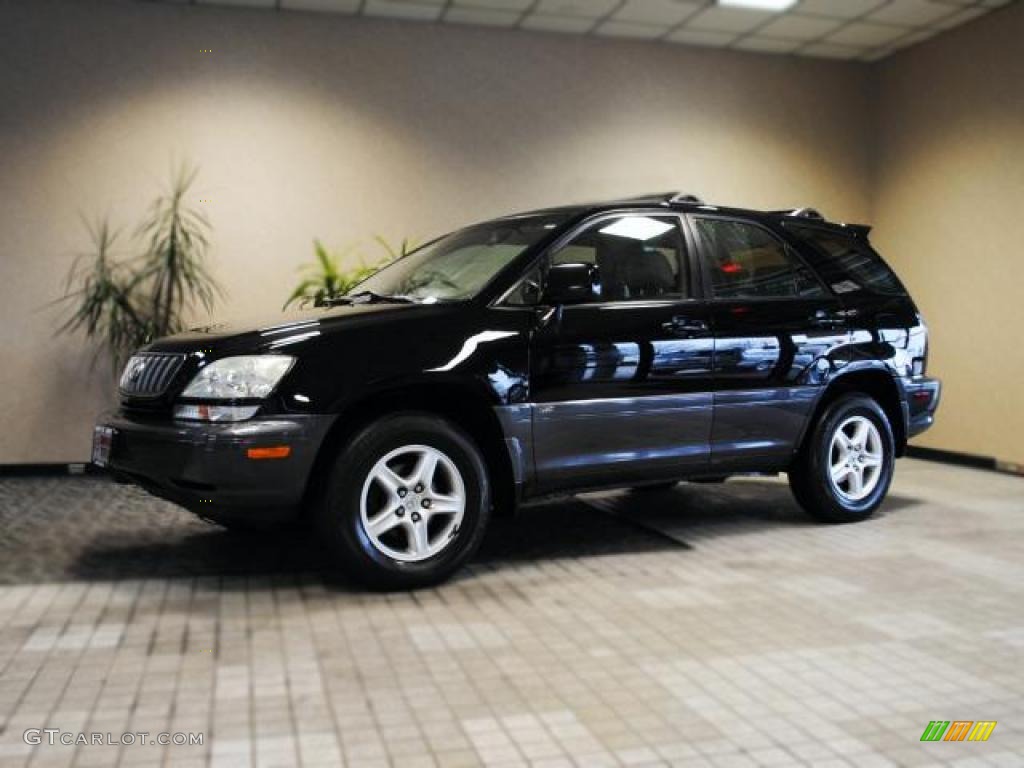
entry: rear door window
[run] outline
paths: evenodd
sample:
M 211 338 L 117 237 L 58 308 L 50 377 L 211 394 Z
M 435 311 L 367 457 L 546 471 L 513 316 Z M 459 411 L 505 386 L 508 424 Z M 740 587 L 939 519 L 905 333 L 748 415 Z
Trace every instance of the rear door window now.
M 806 297 L 819 297 L 827 295 L 823 289 L 803 266 L 791 248 L 761 226 L 746 221 L 705 217 L 694 217 L 694 224 L 701 241 L 703 257 L 710 277 L 712 295 L 717 299 L 794 298 Z
M 835 293 L 840 294 L 862 293 L 880 295 L 905 295 L 906 291 L 894 273 L 865 239 L 815 227 L 786 223 L 786 229 L 803 242 L 810 246 L 808 258 L 812 266 Z

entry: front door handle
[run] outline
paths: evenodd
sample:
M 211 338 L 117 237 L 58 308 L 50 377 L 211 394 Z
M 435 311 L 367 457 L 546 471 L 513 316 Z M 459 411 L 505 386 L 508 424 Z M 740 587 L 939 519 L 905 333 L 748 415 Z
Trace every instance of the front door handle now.
M 680 316 L 675 316 L 669 321 L 662 323 L 662 329 L 670 333 L 681 335 L 693 335 L 707 332 L 709 328 L 707 321 L 693 319 Z

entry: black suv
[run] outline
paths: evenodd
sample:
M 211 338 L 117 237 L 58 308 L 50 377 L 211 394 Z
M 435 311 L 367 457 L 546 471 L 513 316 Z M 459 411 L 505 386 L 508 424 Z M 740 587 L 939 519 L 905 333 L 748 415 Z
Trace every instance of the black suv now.
M 669 194 L 538 211 L 485 222 L 446 235 L 387 266 L 327 307 L 253 328 L 207 327 L 154 342 L 130 358 L 120 382 L 120 409 L 95 427 L 94 462 L 229 529 L 311 516 L 341 566 L 372 586 L 407 587 L 436 583 L 465 563 L 481 540 L 489 517 L 541 496 L 603 488 L 669 485 L 681 480 L 717 481 L 734 474 L 787 472 L 796 499 L 813 517 L 834 523 L 864 519 L 881 504 L 908 438 L 931 426 L 940 384 L 925 376 L 928 332 L 905 289 L 868 242 L 868 227 L 827 222 L 813 209 L 761 212 L 708 205 L 691 196 Z

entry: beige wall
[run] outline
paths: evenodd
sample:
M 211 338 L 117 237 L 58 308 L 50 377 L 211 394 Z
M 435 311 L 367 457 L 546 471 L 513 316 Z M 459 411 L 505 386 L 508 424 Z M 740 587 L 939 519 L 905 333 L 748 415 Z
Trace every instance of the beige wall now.
M 1024 321 L 1024 54 L 1024 3 L 1018 3 L 885 61 L 876 68 L 877 153 L 872 189 L 873 240 L 906 282 L 931 328 L 930 372 L 944 380 L 943 401 L 937 425 L 914 442 L 921 445 L 984 455 L 1024 464 L 1024 403 L 1024 351 L 1020 342 Z
M 150 3 L 0 4 L 0 226 L 0 463 L 83 460 L 88 455 L 91 423 L 113 389 L 108 369 L 89 370 L 89 355 L 81 339 L 53 338 L 56 316 L 40 308 L 57 295 L 64 269 L 87 241 L 78 214 L 104 214 L 130 230 L 165 178 L 172 158 L 188 156 L 202 167 L 196 192 L 214 225 L 212 266 L 231 294 L 220 314 L 232 316 L 277 310 L 295 280 L 295 267 L 309 257 L 314 235 L 336 245 L 379 234 L 428 236 L 468 221 L 525 208 L 681 187 L 719 201 L 752 206 L 815 205 L 842 219 L 864 220 L 868 213 L 868 68 L 855 65 L 617 41 L 283 13 Z

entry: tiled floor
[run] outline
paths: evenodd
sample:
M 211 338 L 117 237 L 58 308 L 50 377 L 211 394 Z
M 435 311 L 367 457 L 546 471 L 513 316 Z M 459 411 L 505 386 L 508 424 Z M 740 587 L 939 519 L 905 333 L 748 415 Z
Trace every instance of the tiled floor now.
M 132 490 L 91 478 L 0 480 L 0 766 L 328 766 L 623 765 L 742 766 L 1024 765 L 1024 479 L 904 460 L 890 499 L 878 517 L 863 524 L 835 527 L 811 525 L 797 510 L 781 480 L 738 480 L 722 486 L 683 485 L 664 493 L 616 494 L 536 508 L 495 526 L 475 564 L 449 585 L 416 594 L 368 595 L 328 574 L 319 551 L 299 534 L 238 539 Z M 26 728 L 78 733 L 169 732 L 204 733 L 204 745 L 73 745 L 25 744 Z M 930 720 L 997 720 L 988 743 L 918 741 Z

